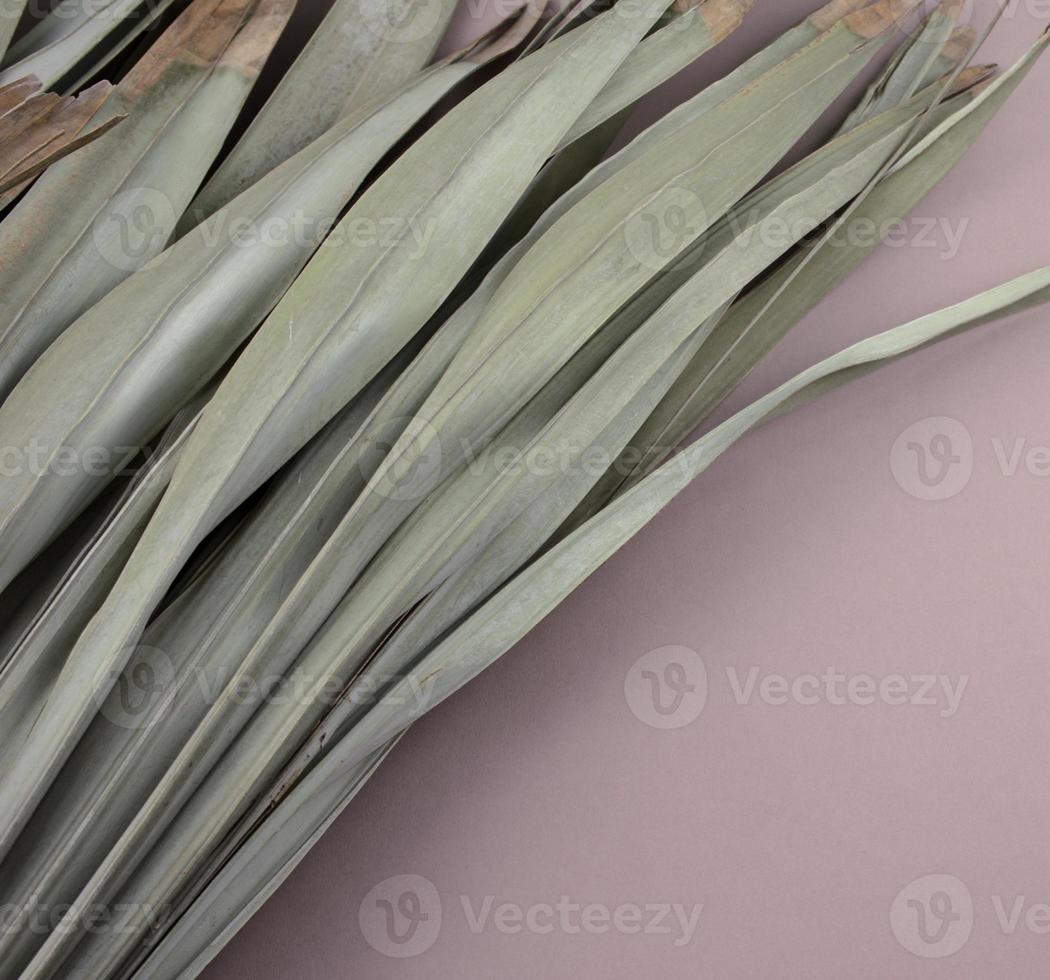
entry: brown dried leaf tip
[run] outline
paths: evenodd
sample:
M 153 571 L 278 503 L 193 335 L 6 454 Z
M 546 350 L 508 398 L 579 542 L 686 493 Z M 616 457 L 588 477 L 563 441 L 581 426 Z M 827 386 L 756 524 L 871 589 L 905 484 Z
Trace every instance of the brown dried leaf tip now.
M 0 208 L 6 207 L 27 183 L 60 158 L 100 136 L 124 117 L 118 115 L 85 133 L 84 128 L 106 100 L 113 87 L 107 82 L 101 82 L 85 90 L 77 97 L 39 91 L 41 85 L 34 77 L 17 80 L 0 88 Z
M 735 31 L 755 4 L 757 0 L 704 0 L 699 5 L 699 12 L 714 39 L 721 40 Z M 690 0 L 685 0 L 683 10 L 696 5 Z
M 855 34 L 862 38 L 874 39 L 894 27 L 902 28 L 920 5 L 923 0 L 878 0 L 880 1 L 853 13 L 846 17 L 844 23 Z

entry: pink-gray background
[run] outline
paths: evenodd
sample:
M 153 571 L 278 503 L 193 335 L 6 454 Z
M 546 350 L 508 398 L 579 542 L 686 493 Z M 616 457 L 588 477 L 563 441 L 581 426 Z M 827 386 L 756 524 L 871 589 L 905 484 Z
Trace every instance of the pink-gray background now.
M 208 980 L 527 978 L 706 980 L 710 978 L 1045 978 L 1050 957 L 1050 800 L 1047 781 L 1050 675 L 1050 312 L 1039 311 L 924 352 L 759 431 L 734 449 L 500 663 L 416 725 L 354 803 L 267 905 L 208 969 Z M 915 236 L 934 244 L 883 249 L 802 324 L 731 400 L 735 408 L 828 352 L 1049 262 L 1050 66 L 1042 63 L 964 161 L 916 212 Z M 647 724 L 641 656 L 669 645 L 695 651 L 707 667 L 707 703 L 691 723 L 670 730 Z M 759 0 L 743 29 L 656 96 L 640 116 L 684 98 L 813 9 L 817 0 Z M 413 942 L 427 948 L 412 958 L 390 958 L 376 937 L 376 896 L 396 899 L 415 882 L 427 919 Z M 1011 62 L 1050 20 L 1046 0 L 1016 0 L 980 60 Z M 808 683 L 781 705 L 778 688 L 734 695 L 733 678 L 821 674 L 829 667 L 857 685 L 844 704 L 830 704 Z M 908 696 L 919 694 L 928 674 L 963 692 L 954 710 L 938 680 L 925 704 L 893 704 L 890 688 L 867 704 L 865 677 L 905 676 Z M 671 914 L 657 933 L 646 905 L 702 906 L 698 927 L 685 944 Z M 567 929 L 543 909 L 561 899 L 598 906 L 591 931 Z M 697 687 L 676 721 L 695 716 L 703 680 L 687 650 L 671 652 Z M 959 241 L 920 234 L 929 218 L 946 223 Z M 471 922 L 489 897 L 510 918 Z M 458 40 L 477 33 L 480 21 L 464 12 L 455 27 Z M 920 448 L 954 460 L 927 459 L 931 488 L 918 479 Z M 993 0 L 975 0 L 977 23 L 992 15 Z M 512 917 L 536 905 L 532 930 Z M 926 914 L 927 940 L 915 939 L 921 914 Z M 619 908 L 620 926 L 600 927 Z

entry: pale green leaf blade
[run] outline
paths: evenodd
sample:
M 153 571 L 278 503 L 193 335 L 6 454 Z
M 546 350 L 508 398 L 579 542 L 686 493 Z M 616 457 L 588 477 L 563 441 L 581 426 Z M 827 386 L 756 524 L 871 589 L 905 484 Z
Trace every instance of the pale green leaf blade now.
M 311 682 L 338 688 L 401 612 L 456 567 L 468 562 L 487 542 L 556 481 L 557 472 L 519 473 L 481 469 L 480 474 L 468 471 L 420 510 L 393 536 L 296 665 Z M 671 309 L 666 318 L 617 348 L 618 337 L 606 338 L 607 347 L 592 359 L 600 364 L 608 357 L 610 347 L 616 351 L 561 412 L 556 407 L 581 381 L 575 376 L 520 429 L 523 436 L 540 426 L 533 442 L 545 446 L 557 460 L 571 454 L 577 442 L 588 445 L 608 436 L 610 415 L 616 420 L 618 434 L 609 447 L 615 453 L 634 422 L 652 406 L 705 335 Z M 321 704 L 310 699 L 292 698 L 265 705 L 209 775 L 169 832 L 172 841 L 193 841 L 198 849 L 206 839 L 216 845 L 243 803 L 251 800 L 274 775 L 284 745 L 296 744 L 318 722 Z M 894 149 L 909 118 L 905 112 L 864 154 L 841 153 L 856 172 L 845 180 L 840 167 L 813 181 L 826 198 L 817 217 L 825 217 L 865 183 Z M 191 855 L 166 848 L 148 860 L 146 876 L 164 875 L 163 866 L 191 867 Z M 783 188 L 779 205 L 768 204 L 769 213 L 777 213 L 804 196 L 790 176 L 777 184 Z M 670 360 L 675 366 L 654 388 L 644 382 L 659 375 Z M 868 127 L 842 142 L 851 148 L 866 138 Z M 731 239 L 721 250 L 730 256 L 740 253 Z M 714 269 L 710 279 L 725 282 L 723 270 Z M 594 372 L 593 362 L 582 374 Z
M 743 410 L 663 466 L 533 563 L 437 644 L 414 668 L 415 691 L 407 680 L 398 681 L 319 764 L 325 778 L 334 778 L 343 766 L 355 766 L 415 719 L 401 705 L 418 703 L 421 696 L 429 710 L 502 655 L 744 434 L 772 416 L 802 405 L 855 378 L 948 336 L 1050 302 L 1050 268 L 1044 268 L 946 309 L 865 340 L 808 369 Z
M 591 505 L 599 508 L 618 485 L 628 486 L 647 473 L 692 432 L 696 430 L 753 367 L 807 313 L 857 267 L 963 156 L 1044 52 L 1048 42 L 1045 38 L 1010 70 L 985 88 L 974 100 L 951 114 L 881 181 L 850 218 L 851 226 L 876 228 L 878 234 L 868 237 L 848 235 L 838 237 L 799 273 L 798 268 L 806 260 L 803 252 L 754 288 L 727 315 L 661 407 L 632 444 L 644 455 L 627 481 L 608 481 Z
M 318 822 L 306 819 L 311 800 L 323 798 L 322 808 L 330 805 L 327 798 L 356 785 L 360 772 L 421 714 L 431 709 L 507 651 L 554 607 L 740 437 L 768 418 L 805 404 L 855 378 L 946 337 L 1050 301 L 1050 267 L 1008 283 L 958 305 L 864 341 L 816 365 L 741 412 L 676 460 L 670 463 L 519 574 L 416 662 L 409 676 L 395 676 L 389 688 L 373 687 L 369 705 L 355 725 L 343 734 L 273 813 L 270 828 L 259 839 L 270 840 L 269 833 L 311 845 L 310 828 Z M 211 888 L 183 928 L 209 934 L 198 915 L 221 904 L 217 889 Z M 222 880 L 227 887 L 236 887 L 238 872 L 250 888 L 255 877 L 248 863 L 233 861 Z M 160 947 L 177 956 L 175 942 Z
M 338 357 L 319 364 L 310 355 L 331 328 L 327 306 L 341 307 L 346 301 L 336 294 L 323 306 L 305 307 L 293 289 L 269 330 L 265 326 L 224 381 L 197 428 L 165 497 L 112 594 L 75 649 L 29 741 L 38 741 L 37 766 L 9 773 L 10 785 L 21 787 L 1 822 L 12 839 L 90 717 L 90 692 L 86 702 L 83 671 L 95 676 L 100 666 L 119 669 L 126 657 L 125 643 L 141 631 L 146 617 L 197 540 L 241 487 L 248 487 L 289 455 L 289 448 L 252 418 L 285 426 L 296 421 L 289 434 L 300 443 L 325 423 L 324 400 L 316 395 L 338 377 L 344 400 L 355 394 Z M 520 74 L 535 74 L 524 60 L 466 100 L 400 158 L 361 198 L 345 221 L 379 207 L 384 215 L 396 204 L 412 209 L 429 206 L 436 221 L 453 216 L 484 187 L 493 227 L 477 227 L 445 257 L 446 268 L 434 268 L 434 255 L 428 255 L 429 290 L 419 290 L 417 260 L 389 249 L 357 257 L 368 269 L 378 261 L 389 272 L 374 282 L 380 296 L 401 304 L 397 314 L 407 333 L 373 338 L 366 329 L 349 334 L 365 346 L 354 354 L 359 375 L 364 381 L 414 333 L 451 287 L 450 272 L 463 272 L 557 141 L 661 11 L 655 2 L 642 14 L 620 15 L 617 8 L 577 33 L 517 99 Z M 527 118 L 534 138 L 528 147 L 481 140 L 460 166 L 463 187 L 447 181 L 445 168 L 435 166 L 434 154 L 450 127 L 462 126 L 478 140 L 494 123 L 512 128 Z M 86 937 L 77 960 L 95 969 L 120 957 L 135 938 L 133 931 L 103 949 Z M 79 937 L 75 933 L 51 936 L 27 974 L 63 960 Z M 344 267 L 355 257 L 336 254 L 324 260 L 357 287 L 358 279 Z M 180 476 L 193 485 L 194 508 L 164 502 L 181 498 Z M 403 290 L 394 286 L 400 276 L 416 281 L 414 303 L 405 310 Z M 219 458 L 240 464 L 238 484 L 214 469 Z M 212 487 L 201 487 L 194 456 L 207 457 Z M 292 380 L 269 385 L 257 376 L 261 365 Z M 81 899 L 107 883 L 114 869 L 106 865 Z M 172 883 L 166 870 L 150 890 L 168 891 Z M 159 565 L 151 554 L 161 540 L 168 558 Z M 493 91 L 508 93 L 506 107 L 493 106 Z M 305 405 L 299 397 L 299 385 L 312 392 L 313 406 Z M 305 362 L 286 354 L 289 342 L 303 351 Z M 551 109 L 550 91 L 571 93 Z M 255 444 L 263 451 L 249 464 L 244 452 Z M 335 281 L 314 260 L 314 274 Z M 155 833 L 155 828 L 134 826 L 128 833 Z M 281 362 L 274 364 L 269 347 L 283 351 Z M 234 405 L 250 395 L 248 414 Z M 309 410 L 309 420 L 295 421 L 295 411 Z M 289 334 L 288 323 L 307 328 Z M 329 418 L 340 405 L 328 402 Z M 313 340 L 312 321 L 321 332 Z M 247 434 L 250 442 L 235 450 Z M 462 155 L 462 144 L 449 149 Z M 250 392 L 242 386 L 251 377 Z M 506 175 L 517 168 L 513 181 Z
M 374 512 L 366 523 L 360 520 L 361 508 L 354 508 L 301 582 L 261 642 L 261 649 L 252 655 L 263 663 L 270 663 L 269 658 L 298 649 L 326 617 L 354 577 L 354 569 L 376 551 L 396 525 L 376 522 Z M 407 499 L 394 499 L 392 508 L 385 509 L 387 514 L 396 517 L 399 509 L 413 509 L 415 497 Z M 835 89 L 829 82 L 828 90 L 808 108 L 811 113 L 819 113 L 825 98 L 830 99 Z M 839 40 L 847 55 L 855 45 L 855 38 L 839 36 Z M 766 86 L 768 98 L 777 90 L 785 87 L 779 77 Z M 199 771 L 202 763 L 198 754 L 194 763 L 194 771 Z M 456 444 L 454 433 L 444 444 Z M 212 739 L 205 739 L 204 744 L 211 748 L 214 744 Z M 852 67 L 859 68 L 860 58 L 853 62 Z M 408 437 L 414 442 L 418 434 L 413 433 Z M 784 145 L 790 144 L 791 129 Z M 378 499 L 373 491 L 372 499 Z
M 336 0 L 269 98 L 189 209 L 194 222 L 204 219 L 319 136 L 341 118 L 389 96 L 414 77 L 428 63 L 447 26 L 456 5 L 455 0 L 423 0 L 409 5 L 397 0 Z
M 27 0 L 13 0 L 10 3 L 6 3 L 0 13 L 0 59 L 3 59 L 20 20 L 23 12 L 27 4 Z
M 310 643 L 300 662 L 307 676 L 330 678 L 336 687 L 345 682 L 400 615 L 457 570 L 475 562 L 486 545 L 535 501 L 546 499 L 564 469 L 586 465 L 585 451 L 596 445 L 616 457 L 627 438 L 624 428 L 656 391 L 661 399 L 694 348 L 702 344 L 721 313 L 709 305 L 724 302 L 764 264 L 791 245 L 787 239 L 765 246 L 752 244 L 752 232 L 776 221 L 797 229 L 824 220 L 867 183 L 894 150 L 918 110 L 901 110 L 862 128 L 816 155 L 822 166 L 800 166 L 779 178 L 745 210 L 739 230 L 736 219 L 727 219 L 711 236 L 710 257 L 700 272 L 686 271 L 682 299 L 675 295 L 640 326 L 632 316 L 615 317 L 518 416 L 489 449 L 427 499 L 390 538 Z M 262 758 L 278 753 L 280 744 L 294 744 L 317 720 L 309 705 L 293 705 L 281 723 L 276 709 L 257 714 L 252 726 L 285 724 L 278 734 L 245 738 L 245 748 L 269 745 Z M 228 788 L 253 767 L 235 748 L 222 764 L 231 768 L 220 783 Z M 508 450 L 525 459 L 556 460 L 555 466 L 504 467 L 501 462 Z M 655 384 L 669 363 L 676 365 L 670 375 Z M 559 522 L 554 518 L 541 540 L 553 533 Z M 617 419 L 614 436 L 608 419 Z
M 352 190 L 346 176 L 356 172 L 361 180 L 387 146 L 455 81 L 469 73 L 473 66 L 466 64 L 439 69 L 357 125 L 338 126 L 313 149 L 309 148 L 236 201 L 249 216 L 287 215 L 289 219 L 302 210 L 330 221 Z M 243 303 L 247 285 L 265 290 L 282 289 L 308 255 L 309 243 L 290 242 L 295 266 L 289 269 L 289 256 L 261 242 L 253 249 L 238 248 L 219 235 L 218 243 L 230 245 L 224 250 L 208 239 L 209 229 L 217 226 L 213 220 L 201 227 L 196 245 L 191 237 L 175 245 L 173 252 L 189 258 L 184 267 L 185 280 L 171 281 L 172 266 L 167 263 L 141 271 L 115 290 L 111 297 L 135 284 L 139 287 L 133 295 L 154 303 L 159 289 L 176 298 L 187 282 L 199 290 L 198 308 L 184 311 L 185 320 L 167 325 L 185 338 L 186 326 L 198 331 L 205 348 L 200 355 L 201 368 L 190 363 L 185 378 L 198 385 L 218 359 L 213 352 L 215 320 L 206 317 L 228 309 L 232 299 Z M 37 781 L 37 788 L 19 802 L 7 798 L 27 814 L 33 805 L 32 797 L 46 788 L 54 772 Z M 147 389 L 132 397 L 150 397 L 129 420 L 137 426 L 143 409 L 155 406 L 156 391 Z M 88 670 L 95 678 L 86 686 L 75 684 L 79 699 L 87 698 L 86 709 L 94 698 L 93 689 L 98 678 L 96 670 Z M 112 318 L 99 318 L 96 322 L 103 335 Z M 163 364 L 170 364 L 161 343 L 156 352 Z M 165 306 L 160 305 L 159 325 L 164 326 Z M 49 693 L 49 705 L 60 685 L 54 685 Z M 193 389 L 188 384 L 178 397 L 186 397 Z M 267 293 L 260 298 L 268 304 L 272 302 Z M 116 444 L 130 444 L 118 435 Z M 221 223 L 224 211 L 214 217 Z M 259 295 L 247 298 L 259 303 Z M 79 358 L 91 361 L 82 351 Z M 75 369 L 76 357 L 68 363 Z M 46 387 L 40 397 L 47 399 Z M 105 301 L 94 309 L 105 308 Z
M 187 980 L 198 975 L 290 874 L 352 800 L 398 742 L 396 738 L 339 781 L 309 780 L 236 852 L 213 881 L 156 946 L 135 973 L 135 980 Z
M 150 624 L 122 674 L 55 781 L 5 867 L 6 896 L 21 909 L 43 908 L 72 900 L 131 821 L 208 710 L 213 697 L 223 689 L 296 576 L 296 568 L 305 567 L 364 478 L 352 447 L 377 433 L 367 429 L 399 365 L 392 365 L 276 478 L 262 501 L 236 528 L 214 558 Z M 24 929 L 0 936 L 0 958 L 23 963 L 44 938 Z M 158 679 L 153 693 L 127 710 L 128 696 L 144 675 Z M 64 654 L 80 630 L 67 637 Z
M 254 6 L 245 0 L 195 0 L 115 89 L 96 118 L 100 121 L 127 116 L 119 128 L 51 169 L 32 188 L 0 226 L 0 402 L 48 345 L 73 321 L 130 274 L 163 250 L 178 219 L 221 149 L 265 59 L 292 10 L 292 0 L 266 0 Z
M 361 770 L 418 716 L 458 689 L 506 651 L 740 437 L 765 420 L 791 408 L 798 407 L 859 376 L 940 339 L 1050 301 L 1050 269 L 1043 269 L 958 305 L 864 341 L 802 373 L 733 418 L 645 482 L 527 568 L 413 664 L 410 675 L 395 676 L 389 687 L 371 687 L 370 705 L 273 812 L 271 832 L 309 847 L 312 821 L 297 816 L 309 812 L 310 800 L 321 797 L 329 807 L 328 798 L 356 785 Z M 234 887 L 238 870 L 250 888 L 254 877 L 250 867 L 236 861 L 228 867 L 227 887 Z M 221 904 L 214 888 L 204 894 L 200 911 Z M 206 931 L 198 917 L 186 923 Z
M 135 18 L 144 16 L 141 0 L 102 0 L 98 3 L 84 4 L 76 0 L 61 0 L 52 10 L 7 51 L 0 73 L 0 85 L 28 75 L 34 75 L 48 88 L 53 88 L 114 34 L 127 27 Z M 157 16 L 172 5 L 175 0 L 155 0 L 150 9 L 150 16 Z
M 662 26 L 636 48 L 564 138 L 560 148 L 566 147 L 634 103 L 721 42 L 740 26 L 756 0 L 705 0 L 694 4 Z
M 271 309 L 315 250 L 317 241 L 381 157 L 434 103 L 477 67 L 469 62 L 435 69 L 373 111 L 343 122 L 119 285 L 69 327 L 39 359 L 0 408 L 0 433 L 6 446 L 39 447 L 40 465 L 25 466 L 0 484 L 0 585 L 9 581 L 109 482 L 109 468 L 80 467 L 58 478 L 48 469 L 55 452 L 64 451 L 79 459 L 92 452 L 108 459 L 123 455 L 119 447 L 143 446 L 229 357 Z M 51 402 L 55 389 L 69 393 L 59 411 Z M 177 360 L 170 356 L 173 344 L 181 353 Z
M 232 683 L 263 689 L 288 666 L 296 651 L 289 649 L 285 663 L 272 658 L 256 667 L 244 660 L 267 623 L 379 461 L 374 446 L 397 437 L 408 418 L 415 413 L 467 332 L 485 295 L 481 292 L 441 327 L 370 412 L 366 412 L 389 382 L 381 377 L 306 447 L 277 478 L 256 511 L 238 528 L 215 562 L 147 628 L 138 650 L 63 769 L 5 869 L 8 896 L 18 908 L 32 909 L 70 901 L 156 786 L 178 750 L 197 741 L 217 748 L 216 724 L 228 729 L 232 719 L 255 708 L 244 698 L 224 699 L 208 716 L 210 736 L 193 734 L 214 698 Z M 162 679 L 162 689 L 135 712 L 131 732 L 109 721 L 127 714 L 121 707 L 122 691 L 133 691 L 142 672 Z M 7 934 L 0 942 L 0 956 L 18 963 L 43 940 L 26 932 Z M 152 810 L 170 816 L 179 799 L 153 796 Z M 26 717 L 32 718 L 41 699 L 36 693 Z M 63 657 L 83 621 L 60 648 Z M 61 807 L 48 807 L 50 797 L 64 801 Z M 412 353 L 410 349 L 397 357 L 399 363 Z M 198 759 L 196 770 L 203 775 L 203 760 Z
M 426 493 L 464 462 L 463 446 L 483 446 L 617 309 L 754 185 L 873 55 L 879 43 L 859 44 L 849 18 L 760 79 L 632 160 L 574 206 L 554 217 L 544 233 L 528 236 L 508 259 L 509 269 L 464 347 L 420 412 L 424 426 L 394 446 L 369 488 L 320 557 L 279 635 L 311 634 L 382 543 L 414 508 L 414 501 L 390 492 L 391 473 L 413 469 L 412 461 L 428 454 L 440 439 L 440 465 L 428 468 L 428 481 L 416 487 L 417 494 Z M 682 209 L 686 231 L 658 252 L 646 247 L 646 214 L 655 219 L 668 208 Z M 859 29 L 870 30 L 873 22 L 864 19 Z M 504 275 L 503 262 L 492 275 Z

